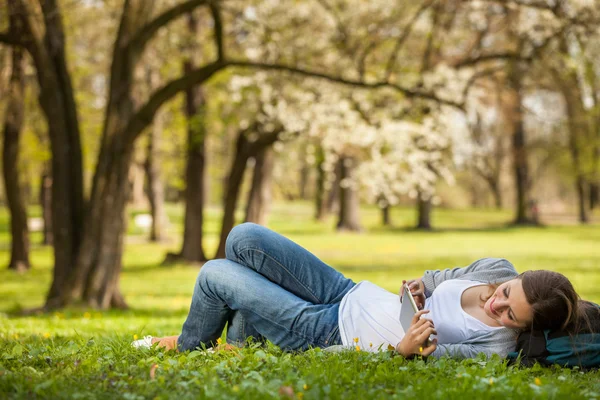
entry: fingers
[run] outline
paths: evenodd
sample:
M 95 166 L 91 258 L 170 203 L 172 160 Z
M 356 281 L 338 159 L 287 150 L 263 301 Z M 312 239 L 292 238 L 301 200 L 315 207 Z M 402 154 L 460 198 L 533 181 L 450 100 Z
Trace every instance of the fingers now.
M 418 335 L 415 340 L 419 343 L 426 343 L 429 338 L 432 334 L 436 336 L 437 332 L 434 327 L 427 327 L 421 331 Z
M 416 312 L 412 319 L 411 324 L 412 325 L 413 325 L 417 324 L 422 315 L 429 313 L 429 310 L 423 310 Z
M 423 350 L 421 353 L 422 356 L 428 356 L 430 355 L 436 350 L 437 346 L 437 339 L 433 339 L 429 345 L 423 348 Z

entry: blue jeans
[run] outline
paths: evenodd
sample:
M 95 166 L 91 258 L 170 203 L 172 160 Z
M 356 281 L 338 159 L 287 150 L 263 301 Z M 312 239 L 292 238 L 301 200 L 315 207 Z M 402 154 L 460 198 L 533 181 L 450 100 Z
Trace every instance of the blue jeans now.
M 221 335 L 226 323 L 228 323 L 227 342 L 241 344 L 250 336 L 258 340 L 267 339 L 286 350 L 305 350 L 310 347 L 325 347 L 341 343 L 338 324 L 338 311 L 340 302 L 344 296 L 355 284 L 296 243 L 266 228 L 255 224 L 245 223 L 234 228 L 228 236 L 226 244 L 226 259 L 208 261 L 201 269 L 196 282 L 190 310 L 178 341 L 179 350 L 186 351 L 203 345 L 210 347 Z

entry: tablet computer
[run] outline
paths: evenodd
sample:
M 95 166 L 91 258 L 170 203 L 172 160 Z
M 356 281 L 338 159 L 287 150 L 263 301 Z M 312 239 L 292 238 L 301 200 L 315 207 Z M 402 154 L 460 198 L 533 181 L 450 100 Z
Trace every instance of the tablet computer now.
M 414 316 L 418 311 L 418 309 L 414 299 L 409 289 L 407 284 L 404 284 L 404 292 L 401 301 L 400 322 L 406 334 L 411 324 L 412 320 Z

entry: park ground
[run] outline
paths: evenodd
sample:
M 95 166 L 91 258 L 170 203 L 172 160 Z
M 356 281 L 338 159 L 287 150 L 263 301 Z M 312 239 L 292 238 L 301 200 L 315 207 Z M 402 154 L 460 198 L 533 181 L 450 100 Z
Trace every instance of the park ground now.
M 596 399 L 600 398 L 600 372 L 584 372 L 577 369 L 508 366 L 502 359 L 449 360 L 407 360 L 389 353 L 373 354 L 355 351 L 333 354 L 316 349 L 300 354 L 283 353 L 274 346 L 259 347 L 253 344 L 237 352 L 202 353 L 197 351 L 183 354 L 153 350 L 135 351 L 129 345 L 132 340 L 148 334 L 161 336 L 178 333 L 186 315 L 198 267 L 186 265 L 160 266 L 166 252 L 178 249 L 181 230 L 182 208 L 170 206 L 171 242 L 149 245 L 143 231 L 130 222 L 121 281 L 122 290 L 130 306 L 127 311 L 103 311 L 75 308 L 33 316 L 20 316 L 18 311 L 42 305 L 51 278 L 52 248 L 39 246 L 39 233 L 32 234 L 32 271 L 20 276 L 4 269 L 0 270 L 0 398 L 80 398 L 84 399 L 201 398 L 333 398 L 403 398 Z M 296 241 L 354 280 L 370 280 L 396 293 L 403 279 L 420 276 L 424 270 L 466 265 L 480 257 L 504 257 L 513 262 L 519 271 L 544 268 L 562 272 L 569 277 L 582 297 L 600 303 L 600 226 L 552 225 L 541 227 L 512 227 L 507 224 L 511 217 L 510 211 L 478 210 L 436 210 L 433 215 L 434 232 L 417 232 L 410 229 L 415 217 L 413 209 L 396 208 L 391 216 L 395 227 L 380 227 L 378 211 L 369 207 L 361 210 L 365 231 L 359 234 L 335 233 L 333 218 L 321 224 L 313 221 L 311 204 L 306 203 L 282 204 L 274 206 L 269 226 Z M 219 214 L 209 208 L 205 230 L 208 255 L 216 248 Z M 9 256 L 8 217 L 3 209 L 0 214 L 0 265 L 7 265 Z

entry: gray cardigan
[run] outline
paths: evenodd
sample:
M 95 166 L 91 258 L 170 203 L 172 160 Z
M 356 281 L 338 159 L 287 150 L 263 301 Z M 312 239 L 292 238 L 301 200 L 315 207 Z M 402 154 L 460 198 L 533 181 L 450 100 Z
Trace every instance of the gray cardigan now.
M 497 258 L 485 258 L 476 261 L 467 267 L 441 270 L 426 270 L 422 279 L 425 287 L 425 296 L 429 297 L 443 281 L 451 279 L 461 279 L 493 284 L 499 284 L 515 278 L 518 274 L 514 266 L 508 260 Z M 508 328 L 504 328 L 481 333 L 459 344 L 439 344 L 431 356 L 438 357 L 446 355 L 459 358 L 473 358 L 482 353 L 489 357 L 494 353 L 504 357 L 515 349 L 518 331 Z

